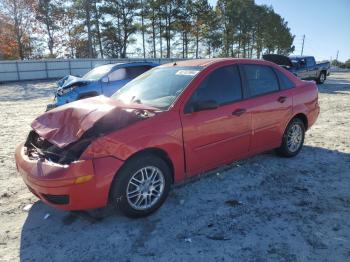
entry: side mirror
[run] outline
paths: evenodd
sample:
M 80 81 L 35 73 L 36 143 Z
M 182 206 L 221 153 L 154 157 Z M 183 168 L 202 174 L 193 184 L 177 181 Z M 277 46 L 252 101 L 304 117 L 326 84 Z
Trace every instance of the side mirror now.
M 200 111 L 209 110 L 217 109 L 219 106 L 217 102 L 213 100 L 206 100 L 208 101 L 203 101 L 193 102 L 192 105 L 192 112 L 196 112 Z
M 108 83 L 109 81 L 109 80 L 108 76 L 104 77 L 103 77 L 101 81 L 104 83 Z

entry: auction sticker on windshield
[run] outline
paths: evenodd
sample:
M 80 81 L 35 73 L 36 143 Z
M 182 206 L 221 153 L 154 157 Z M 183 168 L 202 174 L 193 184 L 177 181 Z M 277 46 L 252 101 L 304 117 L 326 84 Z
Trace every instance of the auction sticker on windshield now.
M 180 70 L 176 72 L 176 75 L 182 75 L 193 76 L 197 74 L 198 73 L 200 72 L 197 70 Z

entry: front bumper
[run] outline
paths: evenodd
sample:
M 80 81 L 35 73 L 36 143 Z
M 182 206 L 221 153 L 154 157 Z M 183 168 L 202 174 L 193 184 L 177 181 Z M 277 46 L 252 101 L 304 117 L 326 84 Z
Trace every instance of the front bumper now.
M 57 105 L 52 103 L 53 104 L 48 104 L 45 111 L 47 112 L 48 111 L 57 107 Z
M 33 160 L 29 159 L 25 152 L 23 144 L 21 144 L 17 147 L 15 155 L 16 166 L 29 190 L 44 202 L 49 205 L 66 210 L 83 210 L 104 207 L 108 202 L 109 190 L 115 174 L 124 162 L 113 157 L 107 157 L 96 159 L 75 161 L 68 165 L 61 165 L 44 160 Z M 76 179 L 79 177 L 92 175 L 92 179 L 84 183 L 76 184 Z
M 78 99 L 78 95 L 74 90 L 70 92 L 62 95 L 55 94 L 55 99 L 54 97 L 53 103 L 48 104 L 46 108 L 46 112 L 57 107 L 61 106 L 66 104 L 77 100 Z

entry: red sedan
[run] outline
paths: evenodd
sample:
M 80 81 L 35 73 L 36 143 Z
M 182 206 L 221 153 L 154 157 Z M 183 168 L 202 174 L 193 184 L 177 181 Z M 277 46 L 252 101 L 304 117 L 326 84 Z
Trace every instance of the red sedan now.
M 32 129 L 25 143 L 19 145 L 16 151 L 16 159 L 17 167 L 29 189 L 45 203 L 67 210 L 79 210 L 103 207 L 110 201 L 127 215 L 135 217 L 148 215 L 159 208 L 167 197 L 171 184 L 180 182 L 198 174 L 225 164 L 260 153 L 274 148 L 282 156 L 291 157 L 297 155 L 302 148 L 305 131 L 313 125 L 319 115 L 318 94 L 316 83 L 300 80 L 284 69 L 272 63 L 259 60 L 237 59 L 205 59 L 178 62 L 159 66 L 143 74 L 122 88 L 110 98 L 101 96 L 78 101 L 59 107 L 40 116 L 32 122 Z

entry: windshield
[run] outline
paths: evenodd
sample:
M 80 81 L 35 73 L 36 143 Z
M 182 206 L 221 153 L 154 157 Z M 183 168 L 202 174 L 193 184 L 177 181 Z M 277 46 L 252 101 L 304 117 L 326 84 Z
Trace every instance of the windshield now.
M 109 65 L 105 65 L 97 67 L 93 69 L 84 75 L 82 78 L 86 80 L 98 80 L 108 73 L 112 68 L 115 65 L 110 64 Z
M 172 67 L 160 67 L 150 70 L 136 78 L 115 93 L 112 97 L 114 99 L 120 100 L 124 103 L 140 103 L 164 110 L 168 109 L 178 96 L 195 76 L 199 73 L 202 68 L 200 67 L 179 67 L 176 66 Z

